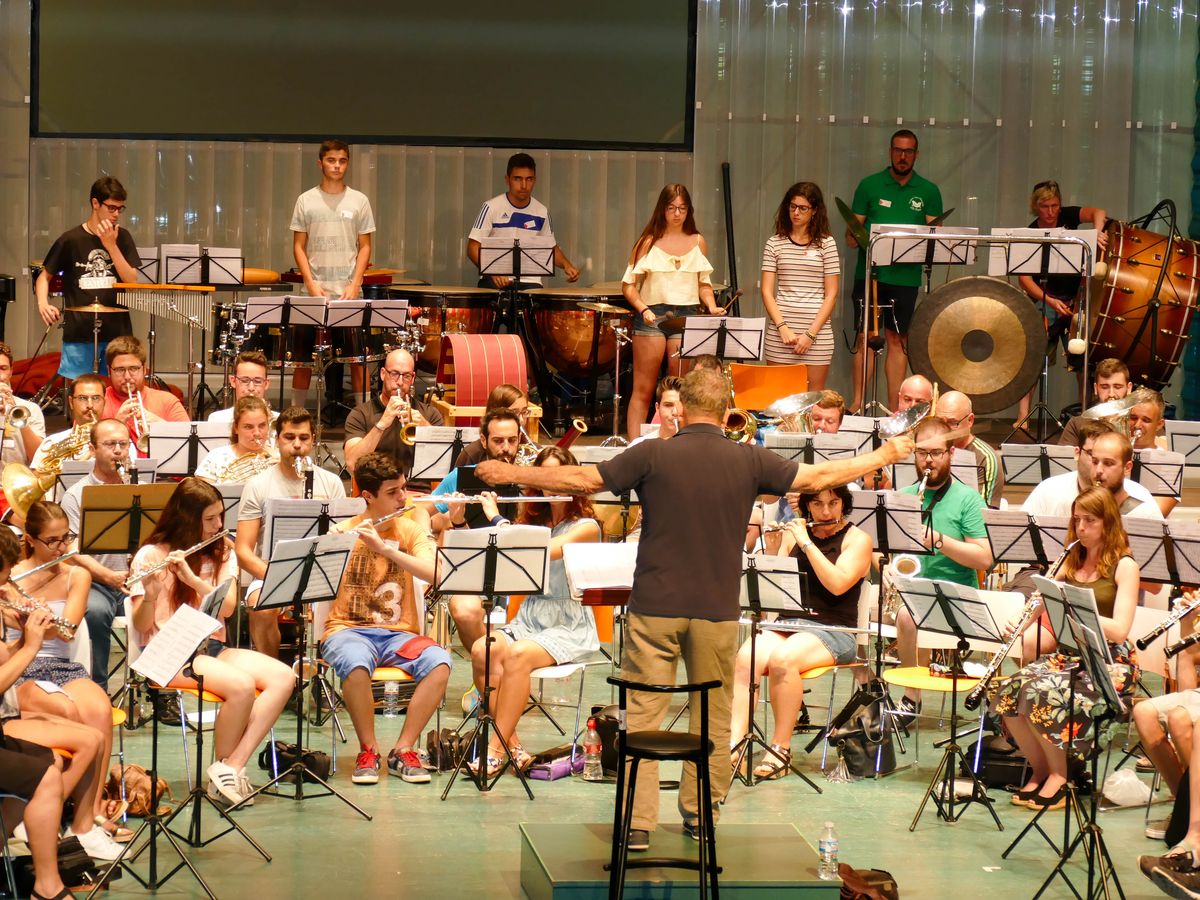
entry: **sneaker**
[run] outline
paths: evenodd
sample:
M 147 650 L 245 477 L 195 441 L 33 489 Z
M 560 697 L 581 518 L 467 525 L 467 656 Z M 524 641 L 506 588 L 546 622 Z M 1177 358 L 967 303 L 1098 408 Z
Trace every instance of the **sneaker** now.
M 161 692 L 157 693 L 156 716 L 161 724 L 178 727 L 182 724 L 182 714 L 180 704 L 179 695 L 173 692 Z
M 479 706 L 480 700 L 480 695 L 477 688 L 473 687 L 462 696 L 461 706 L 464 716 L 469 717 L 474 716 Z
M 95 826 L 83 834 L 76 834 L 69 827 L 63 837 L 76 837 L 87 854 L 93 859 L 111 862 L 117 859 L 122 853 L 124 848 L 113 840 L 102 828 Z
M 1153 869 L 1150 877 L 1154 884 L 1167 895 L 1178 900 L 1191 900 L 1191 898 L 1200 898 L 1200 869 L 1193 868 L 1181 869 L 1169 869 L 1161 866 Z
M 219 760 L 209 766 L 206 773 L 209 780 L 208 787 L 208 794 L 215 800 L 220 800 L 232 805 L 242 802 L 243 796 L 239 789 L 238 770 Z
M 351 779 L 354 784 L 377 784 L 379 780 L 379 774 L 381 766 L 381 760 L 378 751 L 373 748 L 362 749 L 356 758 L 355 768 Z
M 683 824 L 682 829 L 685 836 L 689 837 L 693 840 L 698 842 L 700 839 L 700 828 L 699 823 L 694 823 L 685 821 Z
M 1171 851 L 1167 855 L 1145 854 L 1137 856 L 1140 871 L 1148 878 L 1152 878 L 1154 869 L 1159 868 L 1169 871 L 1189 871 L 1195 868 L 1194 861 L 1190 852 L 1187 852 L 1186 847 L 1174 848 L 1182 852 Z
M 418 748 L 416 751 L 421 763 L 422 767 L 429 771 L 438 771 L 438 766 L 434 763 L 433 763 L 427 750 L 423 748 Z
M 632 829 L 630 833 L 628 841 L 627 848 L 630 852 L 643 852 L 648 850 L 650 845 L 648 830 Z
M 412 747 L 398 751 L 392 750 L 389 754 L 387 761 L 387 768 L 390 774 L 394 775 L 409 783 L 427 783 L 431 781 L 429 773 L 422 764 L 419 755 Z
M 248 797 L 253 793 L 255 789 L 248 776 L 245 767 L 238 770 L 238 791 L 244 798 Z M 243 802 L 242 806 L 253 806 L 255 802 L 253 798 Z
M 1164 840 L 1172 818 L 1168 816 L 1163 818 L 1147 822 L 1144 833 L 1147 838 L 1155 840 Z
M 922 705 L 920 700 L 914 701 L 905 694 L 895 708 L 898 716 L 909 718 L 914 718 L 920 714 Z

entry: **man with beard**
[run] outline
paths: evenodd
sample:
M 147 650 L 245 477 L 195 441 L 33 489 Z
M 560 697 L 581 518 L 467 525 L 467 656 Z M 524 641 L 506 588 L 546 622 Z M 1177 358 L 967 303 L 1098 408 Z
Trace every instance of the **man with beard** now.
M 1052 476 L 1044 480 L 1032 490 L 1021 509 L 1036 516 L 1069 516 L 1074 497 L 1098 481 L 1093 472 L 1093 458 L 1099 437 L 1117 434 L 1109 423 L 1097 420 L 1083 420 L 1083 424 L 1076 432 L 1077 472 Z M 1153 512 L 1149 507 L 1156 507 L 1150 494 L 1144 487 L 1127 478 L 1117 479 L 1115 472 L 1110 469 L 1108 473 L 1109 487 L 1116 486 L 1120 492 L 1114 496 L 1123 514 L 1159 518 L 1162 514 Z M 1131 498 L 1140 502 L 1130 504 Z
M 510 463 L 514 460 L 521 441 L 519 418 L 517 414 L 508 409 L 497 409 L 485 415 L 481 423 L 481 436 L 484 442 L 488 459 Z M 484 633 L 483 608 L 479 596 L 455 596 L 450 598 L 449 608 L 464 646 L 469 650 Z M 486 526 L 490 524 L 483 518 L 480 506 L 474 503 L 470 508 L 471 522 L 463 504 L 456 504 L 448 497 L 449 502 L 437 504 L 437 513 L 432 517 L 433 533 L 438 534 L 448 529 Z M 452 469 L 431 494 L 435 495 L 447 495 L 459 492 L 460 469 Z
M 888 167 L 863 179 L 856 188 L 852 205 L 853 214 L 869 233 L 873 224 L 926 225 L 943 214 L 942 197 L 938 186 L 914 172 L 918 152 L 918 139 L 912 131 L 903 128 L 892 135 L 890 143 L 890 162 Z M 920 287 L 922 267 L 918 264 L 880 265 L 876 256 L 874 272 L 865 273 L 865 253 L 859 250 L 852 293 L 855 305 L 856 353 L 864 352 L 863 302 L 869 277 L 873 275 L 877 281 L 880 322 L 886 337 L 887 352 L 885 360 L 889 406 L 896 408 L 900 385 L 908 364 L 906 339 Z M 854 365 L 854 410 L 862 409 L 864 387 L 863 366 Z M 853 246 L 853 238 L 847 230 L 847 242 Z M 873 367 L 873 357 L 868 356 L 868 366 Z M 868 381 L 874 372 L 867 371 Z
M 105 382 L 99 375 L 82 375 L 72 382 L 68 404 L 72 427 L 48 436 L 39 446 L 29 467 L 36 470 L 44 464 L 46 451 L 71 437 L 74 433 L 74 429 L 82 425 L 94 425 L 103 409 L 105 400 Z M 76 460 L 85 460 L 91 457 L 90 444 L 86 443 L 70 458 Z
M 1131 389 L 1130 373 L 1127 365 L 1117 358 L 1106 358 L 1096 363 L 1093 390 L 1096 404 L 1102 403 L 1126 397 Z M 1057 440 L 1060 445 L 1078 446 L 1077 439 L 1078 430 L 1087 419 L 1080 415 L 1070 419 Z
M 921 502 L 924 544 L 933 554 L 918 556 L 921 563 L 920 577 L 954 582 L 972 587 L 979 586 L 977 571 L 990 568 L 993 558 L 982 511 L 986 507 L 980 495 L 951 476 L 952 445 L 945 437 L 952 430 L 944 418 L 931 417 L 922 421 L 914 436 L 918 447 L 914 452 L 918 483 L 902 489 L 900 493 L 919 495 L 922 479 L 927 476 Z M 917 666 L 916 625 L 906 608 L 900 607 L 896 617 L 898 653 L 902 666 Z M 920 710 L 920 691 L 906 688 L 899 710 L 915 716 Z

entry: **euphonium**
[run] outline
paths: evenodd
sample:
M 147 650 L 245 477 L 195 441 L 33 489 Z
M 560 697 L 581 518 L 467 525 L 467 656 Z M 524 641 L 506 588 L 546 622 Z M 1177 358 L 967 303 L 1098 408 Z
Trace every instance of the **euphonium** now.
M 737 407 L 732 407 L 727 410 L 725 419 L 724 432 L 726 438 L 740 444 L 750 443 L 754 441 L 758 427 L 758 420 L 751 412 Z
M 73 458 L 81 449 L 89 444 L 93 423 L 83 423 L 74 427 L 71 434 L 46 449 L 42 465 L 35 471 L 20 463 L 8 463 L 0 474 L 0 486 L 10 506 L 22 519 L 26 516 L 31 505 L 39 500 L 53 487 L 65 460 Z

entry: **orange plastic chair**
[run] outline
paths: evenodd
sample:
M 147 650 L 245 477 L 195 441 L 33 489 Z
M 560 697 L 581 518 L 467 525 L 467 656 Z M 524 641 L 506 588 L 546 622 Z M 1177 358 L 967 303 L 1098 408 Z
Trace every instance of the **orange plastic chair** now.
M 731 363 L 730 370 L 736 407 L 748 410 L 761 410 L 782 397 L 808 390 L 807 368 L 804 364 L 782 365 L 766 365 Z

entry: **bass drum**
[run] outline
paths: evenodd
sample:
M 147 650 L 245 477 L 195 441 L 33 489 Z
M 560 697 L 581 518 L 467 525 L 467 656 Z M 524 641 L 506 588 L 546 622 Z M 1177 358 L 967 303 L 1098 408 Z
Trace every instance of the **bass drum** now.
M 1117 357 L 1130 368 L 1131 381 L 1160 391 L 1166 386 L 1176 365 L 1182 360 L 1197 299 L 1197 281 L 1200 275 L 1200 243 L 1176 235 L 1171 237 L 1112 220 L 1107 224 L 1108 244 L 1103 259 L 1107 266 L 1103 279 L 1093 279 L 1091 304 L 1092 312 L 1089 353 L 1092 366 L 1103 358 Z
M 937 383 L 942 391 L 957 390 L 970 396 L 975 414 L 995 413 L 1013 405 L 1033 387 L 1041 371 L 1046 350 L 1046 331 L 1043 319 L 1025 293 L 1003 280 L 985 276 L 969 276 L 952 281 L 934 290 L 917 305 L 908 335 L 908 350 L 912 370 Z
M 408 300 L 410 309 L 416 308 L 422 311 L 420 316 L 424 345 L 418 357 L 418 367 L 424 372 L 438 372 L 443 356 L 443 337 L 455 334 L 484 334 L 492 330 L 499 291 L 495 289 L 461 286 L 422 285 L 418 286 L 391 286 L 386 292 L 388 297 Z

